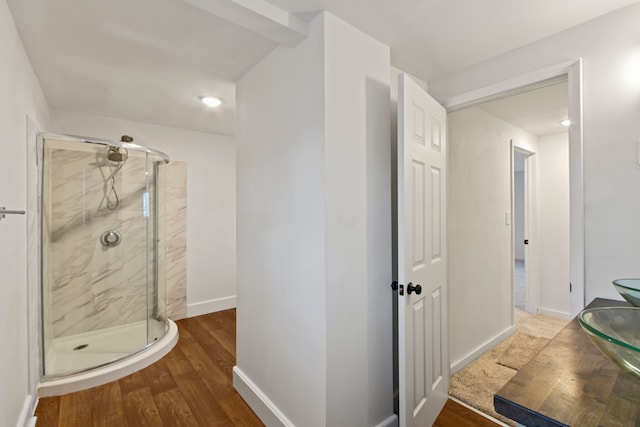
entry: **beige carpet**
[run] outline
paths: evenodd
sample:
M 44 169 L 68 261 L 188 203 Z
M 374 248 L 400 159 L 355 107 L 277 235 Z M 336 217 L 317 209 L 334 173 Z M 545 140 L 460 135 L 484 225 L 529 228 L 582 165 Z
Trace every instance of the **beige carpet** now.
M 450 395 L 475 408 L 507 424 L 515 426 L 514 422 L 494 412 L 493 407 L 493 395 L 514 376 L 518 369 L 524 366 L 567 324 L 566 320 L 558 319 L 542 315 L 534 316 L 520 310 L 516 310 L 516 332 L 493 349 L 486 353 L 452 377 L 449 391 Z

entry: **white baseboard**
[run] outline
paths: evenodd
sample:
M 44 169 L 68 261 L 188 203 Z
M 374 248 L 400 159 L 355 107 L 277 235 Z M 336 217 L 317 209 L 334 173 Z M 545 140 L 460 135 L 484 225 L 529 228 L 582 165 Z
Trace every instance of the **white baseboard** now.
M 492 417 L 485 413 L 480 411 L 477 409 L 454 397 L 450 396 L 449 395 L 449 399 L 467 408 L 477 414 L 485 418 L 502 427 L 510 427 L 509 425 L 497 419 Z
M 282 412 L 264 393 L 238 366 L 233 366 L 233 386 L 240 395 L 265 425 L 272 427 L 276 426 L 281 427 L 296 427 Z M 399 423 L 398 418 L 396 414 L 392 415 L 374 427 L 398 427 Z
M 565 312 L 541 307 L 537 309 L 539 314 L 540 314 L 563 319 L 567 320 L 571 320 L 571 316 L 569 312 Z
M 244 372 L 235 365 L 233 368 L 233 386 L 250 407 L 256 414 L 264 424 L 270 427 L 276 426 L 289 427 L 296 427 L 280 410 Z
M 31 427 L 35 425 L 36 418 L 33 416 L 38 400 L 37 395 L 27 395 L 21 411 L 17 422 L 16 427 Z
M 376 427 L 398 427 L 399 423 L 399 422 L 398 418 L 396 414 L 394 414 L 382 422 L 376 425 Z
M 225 310 L 237 307 L 236 306 L 236 296 L 235 295 L 226 297 L 204 301 L 191 304 L 187 304 L 187 317 L 192 317 L 201 315 Z
M 473 361 L 492 348 L 513 334 L 516 330 L 516 326 L 510 326 L 481 345 L 470 352 L 462 358 L 455 361 L 451 364 L 451 375 L 453 375 L 461 370 Z

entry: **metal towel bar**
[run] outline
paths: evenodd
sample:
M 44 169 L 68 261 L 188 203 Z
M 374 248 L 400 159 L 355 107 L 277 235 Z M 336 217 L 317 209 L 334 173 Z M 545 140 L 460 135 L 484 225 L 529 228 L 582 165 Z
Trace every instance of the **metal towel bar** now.
M 8 210 L 4 207 L 1 207 L 0 205 L 0 220 L 4 219 L 5 218 L 7 214 L 17 214 L 24 215 L 26 211 L 22 210 Z

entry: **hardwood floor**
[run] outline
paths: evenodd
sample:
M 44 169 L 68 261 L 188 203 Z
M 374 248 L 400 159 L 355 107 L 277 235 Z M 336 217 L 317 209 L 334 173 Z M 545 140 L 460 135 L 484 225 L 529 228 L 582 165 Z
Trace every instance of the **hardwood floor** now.
M 433 425 L 433 427 L 499 427 L 499 425 L 456 402 L 449 399 Z
M 129 376 L 105 385 L 66 395 L 40 399 L 36 412 L 38 418 L 37 427 L 77 427 L 99 426 L 112 427 L 213 426 L 259 426 L 263 425 L 234 389 L 232 385 L 232 368 L 235 363 L 235 309 L 177 321 L 180 336 L 178 343 L 167 356 L 150 366 Z
M 38 427 L 142 427 L 185 426 L 189 427 L 214 426 L 245 426 L 250 427 L 263 425 L 234 389 L 232 385 L 232 368 L 235 363 L 235 309 L 210 314 L 177 321 L 180 336 L 178 344 L 167 356 L 147 368 L 116 381 L 91 389 L 65 395 L 40 399 L 36 412 Z M 434 425 L 438 427 L 492 427 L 497 425 L 454 402 L 449 401 Z

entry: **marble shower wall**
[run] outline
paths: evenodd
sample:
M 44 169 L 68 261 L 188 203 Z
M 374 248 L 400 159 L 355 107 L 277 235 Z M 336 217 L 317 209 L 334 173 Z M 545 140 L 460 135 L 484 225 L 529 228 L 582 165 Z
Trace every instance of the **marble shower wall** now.
M 152 283 L 156 269 L 153 209 L 156 195 L 151 191 L 145 197 L 147 171 L 153 189 L 155 176 L 152 161 L 147 165 L 146 153 L 130 150 L 126 161 L 116 173 L 112 192 L 110 176 L 117 165 L 106 161 L 107 147 L 94 144 L 47 140 L 45 144 L 45 176 L 43 190 L 44 229 L 43 248 L 44 266 L 43 282 L 45 311 L 45 340 L 145 320 L 154 305 L 154 292 L 148 292 L 147 277 Z M 160 232 L 160 249 L 166 249 L 166 260 L 160 255 L 158 267 L 159 273 L 160 314 L 165 306 L 161 291 L 166 287 L 167 318 L 178 318 L 186 312 L 186 165 L 181 162 L 173 162 L 168 165 L 161 165 L 160 180 L 165 179 L 167 194 L 158 194 L 158 200 L 166 210 L 167 220 L 164 224 L 165 240 Z M 114 247 L 104 247 L 99 237 L 108 230 L 116 230 L 122 237 L 121 243 Z M 117 194 L 118 207 L 112 210 L 107 205 L 115 203 Z
M 171 161 L 166 167 L 166 223 L 165 227 L 166 255 L 165 259 L 166 268 L 159 268 L 166 274 L 166 309 L 167 317 L 173 320 L 181 319 L 187 317 L 187 236 L 186 207 L 187 193 L 187 168 L 185 162 L 177 161 Z

